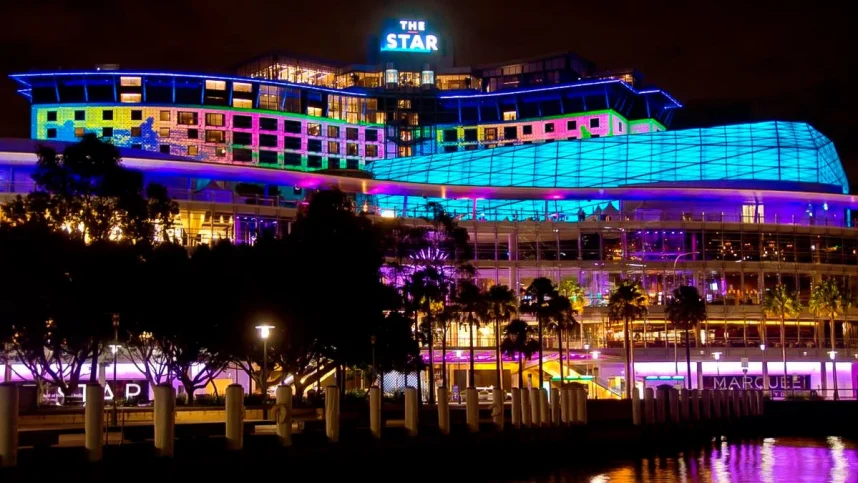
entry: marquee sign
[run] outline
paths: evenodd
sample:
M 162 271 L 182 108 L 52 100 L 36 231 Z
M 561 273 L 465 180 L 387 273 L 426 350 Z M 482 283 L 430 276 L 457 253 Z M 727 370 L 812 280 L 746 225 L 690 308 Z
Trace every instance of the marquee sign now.
M 432 53 L 438 51 L 438 36 L 428 31 L 426 26 L 426 22 L 422 20 L 398 20 L 400 21 L 390 23 L 389 27 L 385 29 L 382 35 L 381 48 L 382 52 Z
M 726 375 L 724 376 L 703 376 L 703 387 L 719 390 L 746 389 L 764 390 L 763 376 L 759 375 Z M 781 376 L 769 375 L 769 389 L 774 390 L 803 390 L 810 389 L 810 375 L 791 375 L 787 377 Z

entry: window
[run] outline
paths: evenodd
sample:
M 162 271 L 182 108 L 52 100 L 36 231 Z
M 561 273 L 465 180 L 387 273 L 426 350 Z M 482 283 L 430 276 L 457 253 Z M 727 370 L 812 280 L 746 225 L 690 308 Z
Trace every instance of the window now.
M 57 131 L 56 128 L 48 128 L 46 132 L 46 138 L 51 139 L 55 139 L 57 135 Z
M 84 136 L 85 132 L 85 129 L 82 127 L 76 127 L 74 131 L 75 137 L 79 138 Z
M 77 121 L 84 121 L 86 117 L 85 115 L 85 111 L 83 110 L 75 110 L 74 113 L 74 120 Z
M 346 168 L 352 170 L 358 170 L 359 168 L 359 161 L 356 159 L 347 159 L 346 162 Z
M 365 132 L 365 140 L 368 141 L 378 141 L 378 130 L 374 129 L 366 129 Z
M 164 138 L 169 138 L 170 136 L 170 128 L 164 127 L 160 128 L 159 129 L 159 137 Z
M 597 138 L 601 136 L 598 134 L 592 134 L 591 137 L 593 138 Z
M 321 156 L 313 155 L 309 155 L 307 158 L 307 167 L 310 168 L 321 168 L 322 166 L 322 158 Z
M 278 162 L 277 155 L 277 151 L 265 150 L 260 150 L 258 159 L 259 163 L 272 164 L 277 164 Z
M 142 149 L 142 144 L 132 144 L 131 147 L 131 149 Z
M 359 136 L 357 128 L 346 128 L 346 139 L 349 140 L 358 140 Z
M 259 130 L 277 131 L 277 118 L 265 118 L 259 117 Z
M 225 157 L 226 155 L 226 148 L 224 147 L 216 147 L 215 152 L 216 157 Z
M 224 115 L 217 113 L 206 113 L 205 117 L 205 121 L 207 126 L 224 126 Z
M 142 110 L 132 110 L 131 113 L 131 120 L 142 120 Z
M 234 161 L 248 162 L 252 161 L 252 150 L 244 148 L 234 148 L 232 152 Z
M 368 157 L 377 157 L 378 155 L 378 146 L 373 144 L 369 144 L 365 145 L 365 156 Z
M 140 137 L 142 133 L 142 131 L 141 127 L 131 127 L 130 131 L 130 135 L 133 137 Z
M 138 93 L 120 93 L 120 102 L 127 103 L 140 103 L 142 100 L 142 95 Z
M 322 141 L 317 139 L 311 139 L 307 141 L 307 151 L 310 152 L 321 152 L 322 150 Z
M 56 122 L 57 120 L 57 111 L 47 111 L 47 121 L 50 122 Z
M 596 117 L 597 118 L 592 118 L 589 120 L 589 124 L 590 128 L 599 128 L 600 126 L 600 119 Z
M 248 93 L 252 92 L 252 86 L 250 83 L 246 83 L 234 82 L 233 85 L 234 92 L 244 92 Z
M 187 154 L 190 156 L 197 156 L 198 154 L 198 146 L 194 145 L 189 145 L 187 148 Z
M 444 152 L 447 153 L 457 152 L 458 150 L 458 146 L 444 146 Z
M 327 165 L 328 169 L 340 169 L 341 167 L 341 162 L 340 158 L 328 158 Z
M 522 134 L 525 135 L 532 135 L 533 133 L 532 129 L 532 125 L 526 125 L 522 126 Z
M 233 132 L 232 137 L 232 143 L 240 145 L 252 145 L 252 134 L 245 132 Z
M 293 133 L 298 134 L 302 133 L 301 122 L 299 121 L 284 120 L 284 132 L 289 133 Z
M 190 139 L 198 139 L 198 129 L 188 129 L 187 132 L 187 138 Z
M 112 137 L 113 135 L 113 128 L 111 127 L 106 127 L 102 129 L 102 136 L 105 137 Z
M 296 153 L 284 153 L 284 165 L 289 166 L 301 166 L 301 155 Z
M 141 86 L 141 77 L 120 77 L 120 85 L 124 87 L 137 87 Z
M 465 129 L 464 132 L 464 141 L 469 142 L 476 142 L 478 139 L 477 133 L 477 129 Z
M 103 110 L 102 113 L 102 120 L 112 120 L 114 119 L 113 114 L 114 114 L 113 110 Z
M 302 149 L 302 142 L 300 138 L 284 137 L 284 149 L 298 150 Z
M 622 133 L 623 131 L 623 123 L 619 123 L 618 126 L 618 132 Z
M 179 111 L 177 115 L 177 123 L 183 125 L 198 125 L 198 114 L 195 112 L 183 112 Z M 166 111 L 162 111 L 162 113 Z
M 544 125 L 544 129 L 545 133 L 551 133 L 555 132 L 555 127 L 553 123 L 547 123 Z
M 320 107 L 316 107 L 308 106 L 307 109 L 307 115 L 315 117 L 321 117 L 322 115 L 322 110 Z
M 567 130 L 576 130 L 577 128 L 577 121 L 575 120 L 568 120 L 567 123 Z
M 503 120 L 506 121 L 513 121 L 517 119 L 517 115 L 516 111 L 504 111 L 503 114 Z
M 317 123 L 308 123 L 307 126 L 307 134 L 311 136 L 321 136 L 321 124 Z
M 465 145 L 464 147 L 465 151 L 473 150 L 477 150 L 478 148 L 478 146 L 474 144 L 469 144 L 471 145 Z
M 163 122 L 167 122 L 171 120 L 171 112 L 167 110 L 161 110 L 159 114 L 159 120 Z
M 268 147 L 277 147 L 278 140 L 277 135 L 267 134 L 259 134 L 259 146 Z
M 504 127 L 503 135 L 504 139 L 517 139 L 517 127 L 515 126 L 510 126 L 508 127 Z
M 225 143 L 225 132 L 220 130 L 205 130 L 205 141 L 211 143 Z
M 206 80 L 205 85 L 206 90 L 226 90 L 226 81 L 210 80 Z
M 233 118 L 233 127 L 235 128 L 248 129 L 252 129 L 252 118 L 249 116 L 244 116 L 235 115 Z
M 330 138 L 339 138 L 340 132 L 340 130 L 338 126 L 329 125 L 327 129 L 327 136 Z
M 346 154 L 349 156 L 357 156 L 359 155 L 358 148 L 358 144 L 354 143 L 348 143 L 347 145 L 347 149 Z
M 458 134 L 456 129 L 448 129 L 443 131 L 443 141 L 446 142 L 457 142 L 458 138 Z
M 485 136 L 484 140 L 487 141 L 496 141 L 497 139 L 497 132 L 498 134 L 497 128 L 486 128 L 485 131 Z
M 233 100 L 233 107 L 237 108 L 252 109 L 253 107 L 253 101 L 249 99 L 245 99 L 235 98 Z
M 411 109 L 411 100 L 407 99 L 399 99 L 397 102 L 397 107 L 400 109 Z
M 170 154 L 170 145 L 168 144 L 163 144 L 159 146 L 159 149 L 160 153 L 165 154 Z
M 329 141 L 328 144 L 328 153 L 331 154 L 339 154 L 340 150 L 340 146 L 339 142 L 335 141 Z

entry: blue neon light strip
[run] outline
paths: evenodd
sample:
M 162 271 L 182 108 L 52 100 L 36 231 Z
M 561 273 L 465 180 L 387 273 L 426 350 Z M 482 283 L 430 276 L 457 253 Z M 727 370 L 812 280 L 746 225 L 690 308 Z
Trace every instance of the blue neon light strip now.
M 675 375 L 673 376 L 645 376 L 645 380 L 683 380 L 686 378 L 683 376 L 679 375 Z

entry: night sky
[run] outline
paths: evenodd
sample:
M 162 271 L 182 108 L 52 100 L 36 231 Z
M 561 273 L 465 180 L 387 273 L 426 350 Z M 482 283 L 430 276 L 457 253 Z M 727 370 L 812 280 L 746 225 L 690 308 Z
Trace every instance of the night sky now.
M 4 2 L 0 41 L 0 137 L 28 137 L 29 115 L 27 99 L 17 96 L 8 73 L 35 70 L 89 68 L 100 63 L 116 63 L 127 69 L 145 68 L 229 73 L 230 67 L 263 52 L 277 50 L 343 62 L 364 63 L 369 37 L 377 35 L 382 19 L 402 17 L 425 18 L 454 38 L 456 64 L 471 65 L 523 58 L 561 51 L 575 52 L 605 69 L 635 67 L 643 73 L 646 83 L 665 89 L 687 106 L 676 117 L 671 129 L 758 120 L 804 120 L 834 140 L 856 193 L 858 185 L 858 143 L 856 139 L 856 67 L 854 19 L 845 1 L 786 2 L 752 1 L 641 2 L 558 0 L 477 1 L 465 0 L 361 1 L 240 0 L 104 1 L 29 0 Z

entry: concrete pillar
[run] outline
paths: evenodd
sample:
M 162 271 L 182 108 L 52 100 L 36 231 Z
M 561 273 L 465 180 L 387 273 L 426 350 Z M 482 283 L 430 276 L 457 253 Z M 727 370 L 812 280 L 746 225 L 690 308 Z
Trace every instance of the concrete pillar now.
M 690 392 L 687 388 L 680 389 L 680 413 L 682 421 L 690 421 Z
M 578 387 L 573 390 L 577 395 L 574 399 L 576 404 L 575 415 L 575 421 L 580 424 L 587 424 L 587 395 L 585 389 L 582 387 Z
M 448 389 L 441 385 L 437 390 L 438 423 L 441 434 L 446 435 L 450 434 L 450 417 L 449 400 Z
M 722 411 L 723 405 L 721 401 L 722 397 L 722 391 L 716 391 L 713 391 L 712 404 L 712 417 L 715 419 L 720 419 L 722 416 Z
M 732 401 L 733 391 L 728 391 L 726 392 L 722 392 L 722 406 L 723 404 L 722 413 L 722 417 L 726 419 L 731 417 L 732 409 Z
M 417 389 L 413 387 L 405 387 L 405 427 L 406 431 L 409 436 L 417 436 L 418 432 L 418 400 Z M 470 408 L 472 394 L 470 392 L 472 388 L 468 388 L 467 400 L 468 408 Z
M 539 392 L 539 388 L 531 388 L 530 393 L 531 424 L 535 427 L 540 427 L 541 425 L 540 409 Z
M 758 410 L 758 414 L 759 416 L 763 416 L 765 412 L 765 401 L 764 394 L 761 392 L 757 391 L 756 393 Z
M 479 407 L 478 392 L 474 387 L 466 388 L 466 424 L 468 432 L 478 432 L 479 428 Z
M 92 462 L 101 461 L 103 457 L 103 440 L 104 436 L 103 432 L 104 414 L 104 388 L 99 384 L 87 384 L 85 390 L 86 401 L 85 414 L 85 447 L 88 460 Z
M 561 419 L 563 425 L 567 425 L 571 424 L 572 420 L 571 414 L 572 408 L 572 389 L 568 386 L 564 386 L 561 391 Z
M 493 404 L 492 411 L 492 419 L 495 426 L 498 431 L 504 430 L 504 391 L 498 387 L 494 387 L 492 393 Z
M 329 442 L 336 443 L 339 439 L 339 422 L 340 411 L 339 407 L 340 401 L 339 402 L 340 392 L 338 386 L 334 385 L 330 385 L 325 387 L 325 417 L 326 435 Z M 414 388 L 406 388 L 405 396 L 406 404 L 406 409 L 408 404 L 408 390 Z
M 656 420 L 658 424 L 663 424 L 666 422 L 667 416 L 668 399 L 669 397 L 667 392 L 662 389 L 658 389 L 656 396 Z
M 744 392 L 741 390 L 733 391 L 732 399 L 733 401 L 733 414 L 737 417 L 742 417 L 747 415 L 743 413 L 742 409 L 742 405 L 744 398 Z
M 694 388 L 691 392 L 691 415 L 694 420 L 699 420 L 701 416 L 700 411 L 700 390 Z
M 712 399 L 713 397 L 711 389 L 703 389 L 702 391 L 701 406 L 703 419 L 708 420 L 712 418 Z
M 291 446 L 292 442 L 292 420 L 293 412 L 292 397 L 293 395 L 291 386 L 281 385 L 275 389 L 276 405 L 274 415 L 278 439 L 283 446 Z M 370 390 L 370 407 L 372 407 L 372 390 Z M 372 414 L 370 419 L 372 420 Z
M 679 392 L 676 388 L 672 388 L 668 391 L 669 403 L 669 407 L 670 421 L 675 424 L 679 422 Z
M 163 457 L 172 457 L 174 453 L 175 429 L 175 409 L 176 395 L 175 388 L 169 384 L 159 384 L 154 389 L 154 444 L 156 455 Z
M 560 389 L 556 388 L 551 388 L 551 422 L 553 426 L 559 426 L 561 423 L 561 393 Z
M 240 450 L 243 446 L 243 430 L 244 408 L 244 391 L 242 386 L 238 384 L 231 384 L 226 388 L 225 395 L 225 413 L 227 450 Z
M 521 396 L 519 388 L 511 388 L 512 403 L 511 418 L 512 425 L 515 429 L 519 429 L 521 426 Z
M 703 376 L 702 361 L 697 361 L 696 364 L 697 384 L 697 388 L 699 389 L 703 389 Z
M 548 398 L 548 391 L 544 388 L 539 389 L 540 415 L 540 420 L 541 426 L 546 427 L 551 425 L 551 419 L 550 408 Z
M 645 420 L 646 424 L 650 425 L 655 424 L 655 403 L 654 392 L 653 388 L 647 387 L 649 388 L 645 388 L 644 397 L 644 412 Z
M 530 407 L 530 396 L 529 392 L 527 388 L 523 388 L 520 390 L 521 400 L 521 407 L 522 425 L 527 428 L 531 426 L 532 415 L 532 411 Z
M 742 405 L 743 409 L 743 414 L 747 417 L 753 416 L 751 409 L 751 390 L 744 390 L 743 393 Z
M 642 424 L 641 403 L 640 393 L 637 387 L 633 387 L 632 390 L 632 419 L 634 425 L 639 426 Z
M 0 468 L 5 467 L 12 467 L 17 465 L 18 441 L 18 387 L 10 383 L 0 384 Z

